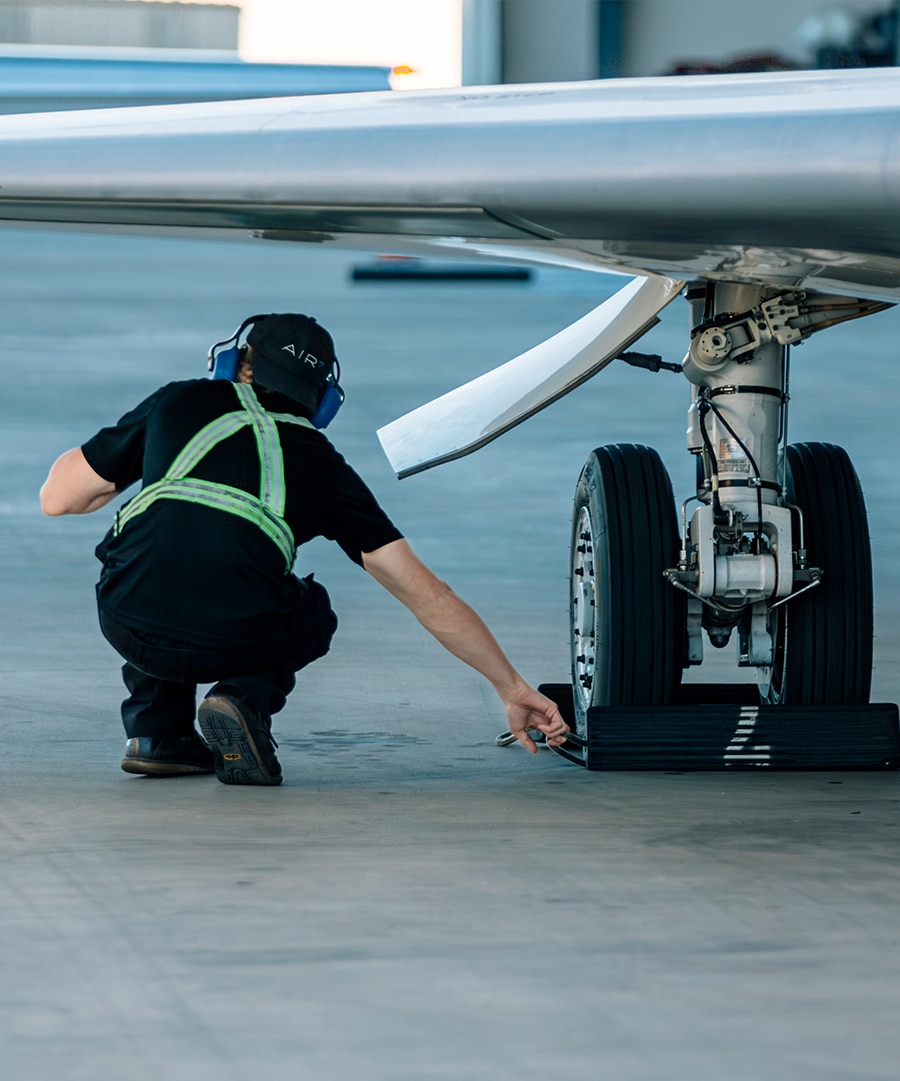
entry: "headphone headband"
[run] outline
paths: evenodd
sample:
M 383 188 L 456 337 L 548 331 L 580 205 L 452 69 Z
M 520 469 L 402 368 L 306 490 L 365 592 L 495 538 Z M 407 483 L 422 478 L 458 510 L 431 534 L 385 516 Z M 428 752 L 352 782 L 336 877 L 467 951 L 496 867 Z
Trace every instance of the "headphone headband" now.
M 231 342 L 237 343 L 245 329 L 260 320 L 268 317 L 269 313 L 263 313 L 251 316 L 244 320 L 233 334 L 227 338 L 212 345 L 208 351 L 209 371 L 213 371 L 215 353 L 220 347 L 226 345 Z

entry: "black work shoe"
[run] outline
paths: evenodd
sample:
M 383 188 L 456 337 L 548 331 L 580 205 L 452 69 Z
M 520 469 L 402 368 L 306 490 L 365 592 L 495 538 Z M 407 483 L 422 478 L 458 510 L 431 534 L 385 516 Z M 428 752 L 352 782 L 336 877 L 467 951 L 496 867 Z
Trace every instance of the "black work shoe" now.
M 121 764 L 122 770 L 128 773 L 164 777 L 215 773 L 214 754 L 198 735 L 195 733 L 186 737 L 169 736 L 161 737 L 135 737 L 127 739 L 125 754 Z
M 271 735 L 269 721 L 261 718 L 247 701 L 234 695 L 217 692 L 212 693 L 203 700 L 198 711 L 198 723 L 202 733 L 213 752 L 217 777 L 221 783 L 243 785 L 279 785 L 282 781 L 282 769 L 273 749 L 276 744 Z

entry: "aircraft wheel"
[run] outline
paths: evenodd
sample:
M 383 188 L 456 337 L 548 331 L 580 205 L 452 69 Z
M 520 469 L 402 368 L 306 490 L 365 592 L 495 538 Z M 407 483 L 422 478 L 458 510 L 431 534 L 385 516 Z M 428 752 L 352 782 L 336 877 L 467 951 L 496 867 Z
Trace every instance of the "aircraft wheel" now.
M 676 563 L 679 543 L 672 484 L 658 453 L 645 446 L 620 444 L 597 448 L 588 458 L 577 484 L 573 516 L 570 603 L 573 692 L 577 731 L 586 737 L 586 715 L 588 707 L 606 705 L 663 705 L 670 702 L 683 667 L 685 622 L 683 597 L 663 579 L 662 571 Z
M 786 481 L 788 502 L 802 509 L 809 565 L 823 568 L 821 585 L 772 611 L 770 618 L 775 650 L 773 667 L 760 670 L 760 693 L 763 701 L 770 704 L 803 705 L 851 705 L 868 703 L 871 682 L 873 625 L 873 595 L 870 542 L 864 498 L 859 480 L 846 452 L 836 445 L 820 443 L 800 443 L 786 447 Z

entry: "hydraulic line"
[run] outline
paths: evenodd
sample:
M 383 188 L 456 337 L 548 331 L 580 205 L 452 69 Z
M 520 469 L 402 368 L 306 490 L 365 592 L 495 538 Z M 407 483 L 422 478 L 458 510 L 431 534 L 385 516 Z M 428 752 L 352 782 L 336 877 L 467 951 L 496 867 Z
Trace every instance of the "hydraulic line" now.
M 757 551 L 761 546 L 763 511 L 761 477 L 759 467 L 755 459 L 744 442 L 737 434 L 715 403 L 706 398 L 708 408 L 714 411 L 718 419 L 732 436 L 743 451 L 754 470 L 757 483 L 758 520 L 756 529 L 757 543 Z M 700 413 L 701 430 L 706 444 L 710 447 L 711 443 L 707 432 L 705 420 L 706 410 Z
M 708 399 L 702 397 L 698 404 L 698 417 L 700 424 L 700 431 L 710 464 L 710 482 L 714 516 L 719 519 L 724 515 L 718 492 L 718 468 L 717 459 L 705 422 L 706 415 L 712 406 Z

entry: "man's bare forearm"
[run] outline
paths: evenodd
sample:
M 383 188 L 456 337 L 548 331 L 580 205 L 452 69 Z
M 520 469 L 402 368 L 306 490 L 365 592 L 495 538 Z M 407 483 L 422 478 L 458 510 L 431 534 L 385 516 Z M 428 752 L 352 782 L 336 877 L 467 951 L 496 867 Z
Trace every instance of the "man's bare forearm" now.
M 444 582 L 422 563 L 404 540 L 395 542 L 376 552 L 364 555 L 364 565 L 374 577 L 412 612 L 425 629 L 437 639 L 450 653 L 485 676 L 506 702 L 524 681 L 508 659 L 490 630 L 478 614 Z
M 457 658 L 481 673 L 494 687 L 501 698 L 507 700 L 523 680 L 511 663 L 490 630 L 478 614 L 444 583 L 440 583 L 444 590 L 413 613 L 425 629 L 446 649 Z
M 542 731 L 551 746 L 561 745 L 568 730 L 555 703 L 531 687 L 515 669 L 480 616 L 420 561 L 405 540 L 397 540 L 371 553 L 363 553 L 363 563 L 367 571 L 412 612 L 423 626 L 453 655 L 482 674 L 493 686 L 504 705 L 510 729 L 527 749 L 536 754 L 537 746 L 529 733 L 536 729 Z

